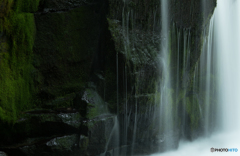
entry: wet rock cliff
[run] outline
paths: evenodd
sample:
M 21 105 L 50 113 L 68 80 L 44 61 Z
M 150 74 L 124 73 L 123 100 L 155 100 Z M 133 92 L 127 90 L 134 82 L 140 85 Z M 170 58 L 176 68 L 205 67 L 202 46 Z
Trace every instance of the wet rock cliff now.
M 110 153 L 117 149 L 126 154 L 147 154 L 160 150 L 155 147 L 161 146 L 164 134 L 159 126 L 160 115 L 156 110 L 159 106 L 161 94 L 160 88 L 162 80 L 163 66 L 159 63 L 160 45 L 164 39 L 161 35 L 161 6 L 160 1 L 154 0 L 60 0 L 1 0 L 0 5 L 0 112 L 0 150 L 9 155 L 52 155 L 99 155 L 103 153 Z M 216 5 L 216 0 L 200 1 L 180 0 L 170 0 L 169 5 L 169 37 L 170 48 L 169 53 L 171 76 L 170 80 L 173 87 L 167 90 L 174 105 L 174 130 L 170 134 L 175 141 L 171 148 L 176 148 L 180 137 L 193 139 L 202 134 L 201 119 L 197 117 L 198 109 L 194 107 L 188 107 L 185 112 L 186 118 L 184 122 L 186 129 L 181 128 L 182 122 L 180 110 L 183 106 L 183 99 L 193 99 L 192 93 L 193 69 L 199 60 L 202 50 L 204 32 L 208 28 L 210 19 Z M 190 52 L 187 60 L 185 56 L 186 51 Z

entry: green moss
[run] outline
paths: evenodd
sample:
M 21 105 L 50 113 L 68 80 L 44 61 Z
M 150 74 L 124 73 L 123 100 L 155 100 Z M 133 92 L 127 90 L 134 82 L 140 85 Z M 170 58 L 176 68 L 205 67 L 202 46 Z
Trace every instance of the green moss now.
M 186 94 L 186 90 L 184 89 L 182 90 L 180 90 L 176 101 L 177 104 L 184 98 Z
M 38 9 L 39 4 L 40 0 L 15 0 L 14 10 L 17 12 L 36 12 Z
M 100 114 L 97 108 L 88 108 L 88 111 L 87 118 L 91 119 L 97 116 L 97 115 L 101 115 Z
M 92 119 L 102 114 L 108 113 L 107 105 L 105 103 L 101 97 L 99 96 L 97 92 L 91 89 L 87 89 L 86 91 L 87 95 L 86 96 L 86 100 L 88 101 L 87 106 L 87 114 L 86 116 L 88 119 Z
M 190 125 L 191 123 L 191 130 L 194 130 L 198 128 L 200 120 L 200 113 L 198 101 L 195 97 L 187 97 L 186 100 L 186 110 L 190 118 L 191 122 Z
M 3 17 L 7 15 L 11 9 L 11 8 L 13 4 L 13 1 L 15 0 L 1 0 L 1 4 L 0 17 Z
M 0 52 L 0 115 L 0 119 L 4 121 L 11 122 L 15 122 L 20 112 L 32 107 L 31 100 L 32 85 L 31 72 L 30 74 L 32 68 L 31 64 L 32 52 L 32 48 L 34 43 L 35 29 L 34 15 L 30 13 L 18 13 L 14 10 L 10 10 L 5 15 L 2 21 L 2 29 L 5 33 L 7 38 L 6 42 L 8 49 Z M 14 6 L 20 5 L 19 1 L 15 1 Z

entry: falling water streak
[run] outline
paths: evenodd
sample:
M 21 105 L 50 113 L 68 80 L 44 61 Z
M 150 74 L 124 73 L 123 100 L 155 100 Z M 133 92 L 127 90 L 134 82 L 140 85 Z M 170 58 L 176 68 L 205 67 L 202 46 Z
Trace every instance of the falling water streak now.
M 130 54 L 129 55 L 130 50 L 129 52 L 130 48 L 129 35 L 129 19 L 130 13 L 131 12 L 127 11 L 126 20 L 126 25 L 125 26 L 126 30 L 125 34 L 126 32 L 125 36 L 126 35 L 125 37 L 126 41 L 125 48 L 125 52 L 126 58 L 127 58 L 131 57 L 129 56 Z
M 134 124 L 133 137 L 132 146 L 131 155 L 135 154 L 134 153 L 135 145 L 136 136 L 137 124 L 137 114 L 138 116 L 137 111 L 137 96 L 135 93 L 135 111 Z
M 183 41 L 184 39 L 183 48 L 183 70 L 182 75 L 183 79 L 182 86 L 186 89 L 188 82 L 188 81 L 187 77 L 189 76 L 188 73 L 189 68 L 190 64 L 190 43 L 191 37 L 190 30 L 184 30 L 183 33 Z M 186 120 L 186 106 L 187 102 L 186 100 L 188 99 L 184 98 L 183 97 L 182 112 L 182 136 L 185 137 L 185 136 L 184 132 L 185 134 Z
M 117 82 L 117 114 L 119 117 L 119 88 L 118 83 L 119 85 L 119 82 L 118 78 L 119 80 L 118 75 L 118 51 L 116 54 L 116 68 Z
M 199 62 L 197 62 L 194 70 L 194 74 L 193 85 L 193 90 L 194 94 L 198 101 L 198 106 L 200 114 L 200 121 L 202 121 L 203 117 L 203 115 L 201 105 L 199 99 Z
M 204 113 L 203 117 L 204 117 L 203 123 L 204 129 L 204 133 L 207 137 L 210 133 L 211 126 L 210 128 L 210 126 L 214 120 L 212 118 L 213 113 L 210 106 L 211 102 L 211 86 L 213 82 L 211 82 L 211 75 L 213 71 L 212 70 L 213 66 L 212 65 L 212 56 L 213 36 L 213 30 L 214 18 L 214 14 L 210 21 L 210 26 L 209 24 L 208 32 L 207 33 L 205 29 L 204 31 L 203 38 L 204 38 L 203 43 L 202 53 L 200 59 L 200 77 L 201 79 L 205 78 L 205 82 L 201 81 L 200 80 L 199 89 L 200 94 L 201 94 L 205 93 L 204 98 Z M 202 8 L 204 21 L 205 21 L 207 17 L 206 15 L 206 11 L 207 1 L 206 0 L 202 0 Z
M 203 33 L 203 43 L 202 52 L 200 57 L 199 66 L 199 79 L 200 77 L 199 86 L 199 94 L 201 99 L 203 111 L 204 115 L 203 113 L 203 120 L 202 120 L 204 128 L 206 124 L 205 121 L 206 123 L 205 109 L 205 105 L 206 101 L 205 103 L 206 97 L 205 99 L 206 92 L 205 94 L 206 88 L 205 89 L 206 85 L 206 81 L 205 83 L 204 78 L 206 78 L 206 63 L 207 57 L 206 55 L 207 53 L 206 54 L 207 39 L 206 31 L 204 28 Z M 205 129 L 205 127 L 204 130 L 203 130 L 206 136 Z
M 206 69 L 205 65 L 206 67 L 206 51 L 205 53 L 206 49 L 205 51 L 206 47 L 205 49 L 206 45 L 206 37 L 204 37 L 203 40 L 203 46 L 202 50 L 203 49 L 202 53 L 200 57 L 200 72 L 199 76 L 201 80 L 200 82 L 199 80 L 199 93 L 202 97 L 203 95 L 203 110 L 205 110 L 205 103 L 206 103 L 205 101 L 206 99 L 204 93 L 206 90 L 205 91 L 206 83 L 204 83 L 203 79 L 206 78 L 206 72 L 205 67 Z M 206 120 L 205 111 L 204 112 L 203 126 L 205 126 L 206 122 L 205 124 Z M 205 29 L 204 31 L 204 36 L 206 36 Z M 204 127 L 204 130 L 205 136 L 206 134 L 205 130 L 206 131 Z
M 160 1 L 161 5 L 161 9 L 160 7 L 161 13 L 161 22 L 162 20 L 161 27 L 161 32 L 162 40 L 160 50 L 161 48 L 161 56 L 159 61 L 162 63 L 162 77 L 160 91 L 161 91 L 160 102 L 160 132 L 162 132 L 164 137 L 164 150 L 168 150 L 171 148 L 173 139 L 172 137 L 173 127 L 172 113 L 169 112 L 172 112 L 172 101 L 169 100 L 172 99 L 170 77 L 171 79 L 169 66 L 170 64 L 170 57 L 168 41 L 169 37 L 169 33 L 168 26 L 169 26 L 168 21 L 168 10 L 169 12 L 168 4 L 168 0 L 162 0 Z
M 177 78 L 176 92 L 176 99 L 177 101 L 177 97 L 179 96 L 179 79 L 180 79 L 179 75 L 180 61 L 180 40 L 181 34 L 179 30 L 177 28 L 177 35 L 178 43 L 178 47 L 176 48 L 178 48 L 177 63 L 177 73 L 176 80 Z
M 108 148 L 110 141 L 113 141 L 113 147 L 118 148 L 119 146 L 119 123 L 116 115 L 114 118 L 114 125 L 111 132 L 109 136 L 109 138 L 105 146 L 105 149 L 104 156 L 108 150 Z M 118 153 L 113 153 L 117 156 L 120 154 Z
M 191 38 L 191 32 L 189 29 L 188 34 L 188 45 L 187 58 L 187 65 L 188 69 L 190 66 L 190 60 L 191 50 L 190 46 Z
M 210 134 L 210 125 L 211 121 L 210 116 L 211 109 L 210 107 L 211 101 L 210 97 L 211 91 L 211 76 L 212 70 L 211 72 L 212 64 L 212 51 L 213 33 L 213 28 L 214 16 L 213 16 L 210 21 L 209 30 L 207 35 L 205 31 L 204 32 L 204 40 L 202 53 L 200 59 L 200 78 L 205 78 L 205 82 L 203 81 L 200 82 L 200 88 L 199 92 L 202 94 L 205 93 L 204 96 L 204 119 L 203 123 L 204 129 L 204 133 L 206 136 Z
M 181 34 L 178 27 L 177 29 L 176 26 L 173 28 L 177 30 L 176 35 L 177 33 L 177 65 L 176 69 L 177 67 L 176 82 L 176 89 L 175 100 L 175 104 L 177 105 L 179 101 L 178 101 L 180 86 L 179 87 L 180 81 L 179 82 L 180 78 L 180 74 L 179 72 L 180 66 L 180 40 Z M 174 122 L 177 123 L 178 123 L 179 119 L 178 118 L 178 108 L 176 105 L 175 111 L 175 115 Z M 176 126 L 177 125 L 174 125 L 174 129 Z
M 208 45 L 207 48 L 207 63 L 206 78 L 206 90 L 205 101 L 206 99 L 205 106 L 205 126 L 204 124 L 205 128 L 205 134 L 208 135 L 209 133 L 209 117 L 210 101 L 210 92 L 211 76 L 211 51 L 209 50 L 211 45 L 209 44 L 206 45 Z M 208 42 L 209 43 L 210 39 L 209 37 Z
M 182 74 L 183 72 L 182 78 L 183 76 L 183 85 L 182 85 L 185 89 L 186 85 L 186 71 L 187 73 L 186 68 L 186 58 L 187 44 L 186 46 L 187 42 L 187 33 L 186 35 L 185 30 L 183 35 L 184 39 L 184 43 L 183 48 L 184 46 L 183 53 L 183 70 Z M 185 133 L 186 115 L 186 98 L 183 98 L 182 111 L 182 125 L 181 130 L 182 128 L 182 136 L 185 137 L 184 131 Z
M 137 111 L 137 94 L 136 92 L 135 94 L 135 108 L 134 115 L 135 113 L 134 122 L 133 137 L 132 141 L 131 154 L 132 155 L 134 154 L 135 144 L 136 137 L 137 123 L 137 114 L 138 116 Z M 131 8 L 131 29 L 134 30 L 134 12 Z M 130 49 L 135 49 L 135 46 L 134 46 L 136 39 L 136 35 L 132 34 L 132 41 L 133 39 L 132 48 Z M 132 114 L 130 111 L 129 115 L 129 119 L 128 124 L 130 124 L 131 114 Z M 136 82 L 135 87 L 137 93 L 138 88 L 137 90 L 137 83 L 138 82 L 136 79 Z M 140 75 L 137 75 L 137 79 L 139 76 Z
M 124 4 L 123 10 L 122 13 L 122 26 L 124 41 L 123 39 L 124 45 L 124 49 L 125 57 L 128 59 L 130 56 L 130 46 L 129 29 L 129 22 L 130 18 L 133 19 L 133 12 L 132 14 L 128 7 L 128 0 L 123 0 Z M 129 118 L 128 114 L 132 114 L 128 112 L 128 107 L 127 84 L 127 66 L 128 62 L 126 62 L 123 71 L 123 80 L 126 80 L 124 81 L 123 82 L 123 86 L 125 86 L 125 98 L 124 115 L 124 119 L 123 124 L 124 122 L 123 131 L 123 136 L 124 134 L 123 141 L 123 145 L 127 145 L 128 133 L 127 128 L 128 130 Z M 130 21 L 133 22 L 133 21 L 134 20 Z M 133 46 L 134 48 L 134 45 Z
M 240 38 L 240 22 L 239 18 L 240 14 L 240 1 L 236 0 L 218 0 L 218 4 L 214 14 L 214 34 L 212 30 L 210 22 L 208 34 L 204 31 L 203 38 L 203 50 L 199 62 L 195 68 L 195 72 L 199 74 L 199 80 L 195 79 L 195 82 L 200 82 L 195 86 L 199 85 L 199 94 L 203 95 L 202 99 L 206 98 L 207 77 L 209 71 L 207 68 L 210 66 L 207 62 L 211 61 L 211 73 L 217 73 L 209 82 L 211 86 L 210 89 L 214 83 L 213 81 L 217 81 L 218 100 L 217 107 L 222 106 L 222 109 L 218 112 L 221 117 L 216 121 L 222 123 L 221 131 L 205 138 L 200 138 L 197 140 L 190 142 L 184 142 L 180 143 L 179 150 L 161 154 L 161 156 L 173 156 L 180 155 L 189 156 L 193 154 L 197 156 L 207 155 L 205 156 L 220 155 L 228 155 L 228 153 L 210 153 L 209 148 L 213 147 L 217 148 L 221 147 L 230 148 L 238 148 L 238 152 L 231 152 L 231 155 L 239 155 L 239 142 L 240 138 L 239 131 L 240 120 L 239 105 L 240 98 L 239 94 L 240 90 L 240 85 L 239 81 L 240 77 L 240 46 L 239 42 Z M 213 49 L 211 59 L 208 52 L 209 49 Z M 213 37 L 212 43 L 210 43 L 211 38 L 210 33 Z M 211 107 L 214 106 L 211 101 Z M 205 109 L 203 112 L 205 118 Z M 213 119 L 209 118 L 208 122 Z M 214 60 L 216 56 L 216 62 Z M 212 110 L 208 111 L 212 113 Z
M 127 93 L 127 67 L 125 64 L 125 90 L 126 88 L 125 93 L 125 99 L 126 97 L 125 106 L 125 145 L 127 145 L 127 141 L 128 135 L 127 131 L 128 125 L 128 108 Z

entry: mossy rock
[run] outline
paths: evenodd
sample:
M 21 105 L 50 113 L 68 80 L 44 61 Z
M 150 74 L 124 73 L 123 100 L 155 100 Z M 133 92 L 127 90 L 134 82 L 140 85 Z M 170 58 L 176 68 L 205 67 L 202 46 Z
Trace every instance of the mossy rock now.
M 82 101 L 86 103 L 86 116 L 88 119 L 92 119 L 98 116 L 103 114 L 107 114 L 109 113 L 108 110 L 107 105 L 104 101 L 99 95 L 96 91 L 90 88 L 86 89 L 82 97 Z M 85 109 L 84 107 L 83 109 Z
M 186 100 L 186 110 L 190 118 L 190 123 L 191 131 L 197 130 L 201 125 L 200 125 L 201 123 L 201 119 L 202 121 L 201 117 L 202 113 L 201 115 L 201 108 L 200 108 L 198 99 L 194 96 L 190 97 L 187 97 Z
M 26 1 L 18 0 L 16 1 L 1 1 L 2 5 L 6 4 L 6 10 L 0 15 L 4 17 L 0 19 L 2 36 L 1 35 L 0 68 L 0 87 L 0 120 L 11 123 L 15 122 L 19 116 L 20 112 L 33 107 L 31 99 L 33 90 L 33 83 L 31 75 L 31 72 L 33 68 L 31 64 L 32 56 L 32 50 L 34 42 L 35 36 L 35 26 L 34 15 L 28 12 L 33 12 L 37 10 L 38 5 L 39 1 Z
M 109 140 L 109 142 L 108 148 L 114 148 L 111 146 L 117 145 L 113 143 L 116 141 L 116 136 L 114 131 L 113 133 L 113 128 L 116 120 L 115 119 L 116 117 L 111 115 L 107 115 L 105 116 L 100 116 L 94 119 L 88 121 L 84 123 L 88 128 L 88 140 L 89 138 L 87 150 L 90 155 L 96 155 L 102 153 L 106 150 L 105 147 L 105 146 Z

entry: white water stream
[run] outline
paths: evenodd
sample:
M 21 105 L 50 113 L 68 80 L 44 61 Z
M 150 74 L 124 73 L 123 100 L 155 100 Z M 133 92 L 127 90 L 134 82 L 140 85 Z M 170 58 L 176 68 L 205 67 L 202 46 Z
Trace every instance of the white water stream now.
M 158 154 L 154 154 L 151 156 L 211 156 L 216 155 L 233 156 L 240 155 L 240 0 L 217 0 L 217 7 L 214 13 L 213 25 L 213 36 L 207 40 L 209 40 L 208 44 L 213 44 L 207 47 L 214 47 L 212 52 L 216 54 L 214 59 L 216 59 L 214 66 L 217 73 L 216 78 L 218 91 L 217 93 L 218 97 L 218 101 L 217 105 L 220 106 L 217 112 L 219 117 L 216 122 L 219 127 L 216 132 L 211 135 L 206 135 L 206 137 L 198 139 L 192 142 L 188 142 L 184 141 L 180 142 L 178 149 L 173 151 L 169 151 L 165 153 Z M 235 149 L 239 151 L 217 152 L 212 152 L 209 150 L 213 147 L 214 148 Z M 208 131 L 209 123 L 207 118 L 205 118 L 204 124 L 207 124 L 205 131 Z M 203 115 L 210 115 L 207 109 Z M 207 62 L 212 61 L 210 60 L 206 60 Z

